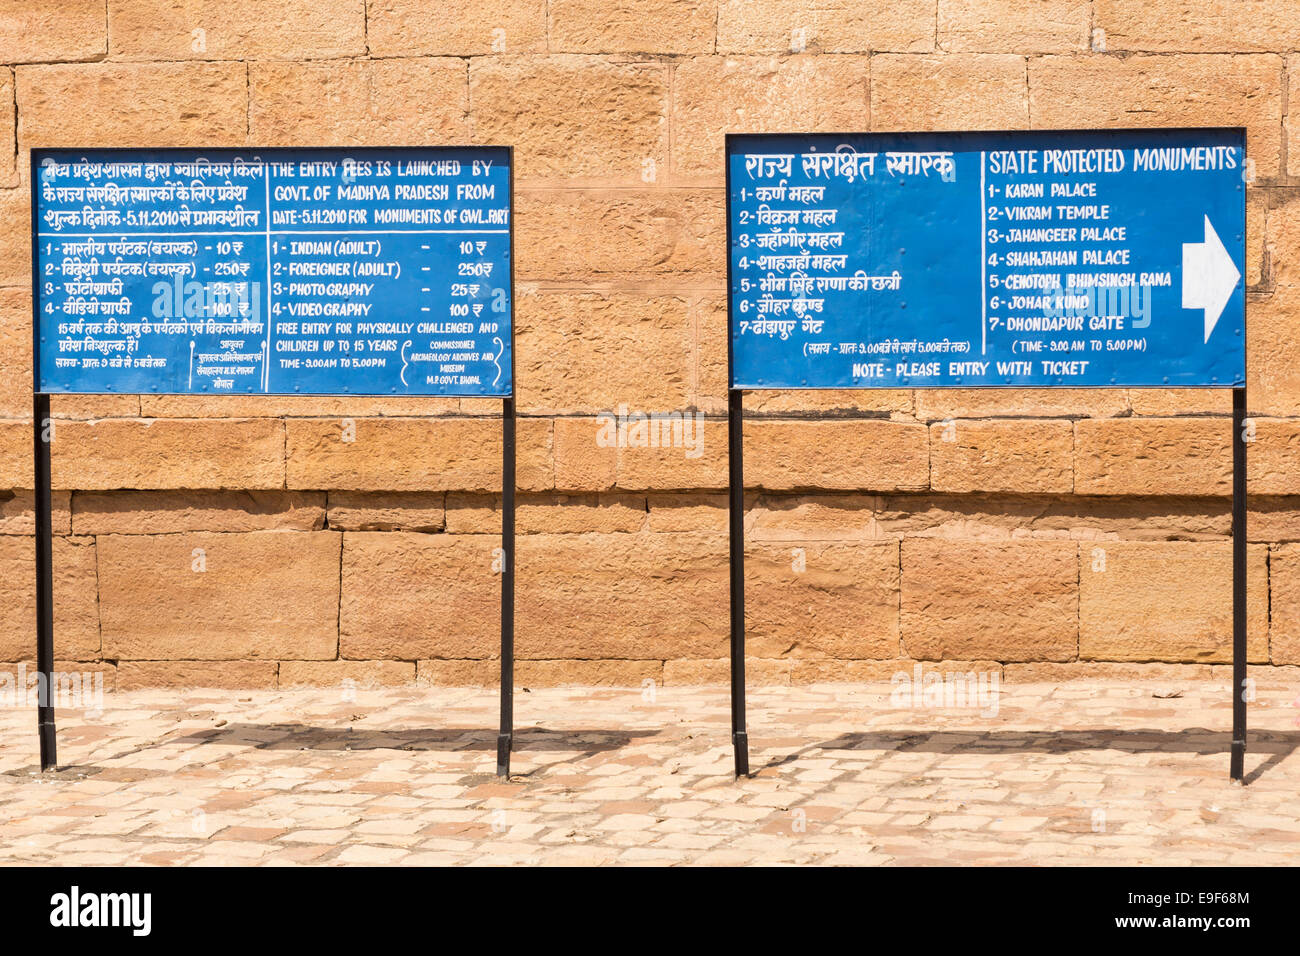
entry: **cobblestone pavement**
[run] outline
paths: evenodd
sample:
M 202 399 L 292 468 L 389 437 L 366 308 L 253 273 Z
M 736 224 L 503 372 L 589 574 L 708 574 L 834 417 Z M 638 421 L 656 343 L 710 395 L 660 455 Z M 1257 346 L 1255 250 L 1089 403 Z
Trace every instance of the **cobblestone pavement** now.
M 313 689 L 279 692 L 150 690 L 105 695 L 103 714 L 61 713 L 60 771 L 42 776 L 35 769 L 34 712 L 23 708 L 0 710 L 0 862 L 79 864 L 702 864 L 1293 863 L 1300 859 L 1300 731 L 1295 687 L 1261 687 L 1253 711 L 1247 788 L 1227 782 L 1230 707 L 1226 683 L 1192 680 L 1161 688 L 1141 682 L 1003 685 L 995 715 L 975 709 L 903 706 L 884 683 L 750 689 L 753 779 L 732 781 L 725 688 L 547 689 L 517 694 L 517 750 L 508 784 L 494 778 L 496 691 L 445 688 Z

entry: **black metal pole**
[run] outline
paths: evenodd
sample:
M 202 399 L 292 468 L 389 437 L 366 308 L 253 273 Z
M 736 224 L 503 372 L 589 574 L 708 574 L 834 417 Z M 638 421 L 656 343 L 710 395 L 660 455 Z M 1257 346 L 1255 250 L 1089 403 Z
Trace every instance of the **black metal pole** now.
M 729 457 L 729 524 L 731 707 L 732 736 L 736 777 L 748 775 L 749 766 L 746 724 L 745 683 L 744 558 L 743 416 L 743 391 L 729 390 L 728 425 Z
M 1243 781 L 1247 728 L 1247 603 L 1246 450 L 1244 423 L 1246 412 L 1246 389 L 1233 388 L 1233 436 L 1232 443 L 1233 465 L 1232 529 L 1233 617 L 1233 723 L 1230 774 L 1232 780 Z
M 500 728 L 497 745 L 497 775 L 503 778 L 508 778 L 513 735 L 514 605 L 515 530 L 516 434 L 515 403 L 513 397 L 503 400 L 503 445 L 502 562 L 501 628 Z
M 38 727 L 41 767 L 43 771 L 53 769 L 57 762 L 56 728 L 53 701 L 54 640 L 53 629 L 52 528 L 50 442 L 53 438 L 50 419 L 50 400 L 48 394 L 35 393 L 34 397 L 33 430 L 35 508 L 36 621 L 37 639 L 38 701 Z

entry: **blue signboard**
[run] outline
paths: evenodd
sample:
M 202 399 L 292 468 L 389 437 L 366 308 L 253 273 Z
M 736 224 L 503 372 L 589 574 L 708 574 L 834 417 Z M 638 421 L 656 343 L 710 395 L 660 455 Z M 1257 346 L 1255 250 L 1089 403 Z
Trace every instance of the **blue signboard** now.
M 512 394 L 511 157 L 509 148 L 163 150 L 36 150 L 32 151 L 37 391 L 47 393 L 311 394 L 508 396 Z
M 1245 384 L 1245 133 L 1240 128 L 1072 132 L 744 135 L 727 137 L 731 386 L 736 389 L 915 387 L 1231 387 Z

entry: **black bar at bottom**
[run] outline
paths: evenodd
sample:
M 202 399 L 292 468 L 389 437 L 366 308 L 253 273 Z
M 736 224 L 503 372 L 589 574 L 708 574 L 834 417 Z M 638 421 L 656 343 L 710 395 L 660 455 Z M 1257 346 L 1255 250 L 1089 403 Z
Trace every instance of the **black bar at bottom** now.
M 731 715 L 735 773 L 738 778 L 749 774 L 748 742 L 746 729 L 745 678 L 744 561 L 743 415 L 743 391 L 731 390 L 729 394 L 728 423 L 729 462 L 730 647 L 731 669 Z
M 502 530 L 501 657 L 500 702 L 500 729 L 497 746 L 497 775 L 503 778 L 508 778 L 513 738 L 514 603 L 516 450 L 516 426 L 515 405 L 512 397 L 503 400 L 503 473 Z
M 53 697 L 54 683 L 53 678 L 54 658 L 52 562 L 52 514 L 51 497 L 50 442 L 53 438 L 50 419 L 50 399 L 48 394 L 34 394 L 33 435 L 35 505 L 36 624 L 37 628 L 38 712 L 38 727 L 41 770 L 51 770 L 57 765 L 57 747 Z
M 1246 437 L 1244 432 L 1246 412 L 1246 388 L 1234 388 L 1233 393 L 1233 434 L 1232 438 L 1233 460 L 1232 536 L 1233 546 L 1232 566 L 1233 580 L 1233 724 L 1230 767 L 1230 778 L 1235 781 L 1243 781 L 1247 728 L 1247 686 L 1246 552 L 1247 540 L 1246 515 Z

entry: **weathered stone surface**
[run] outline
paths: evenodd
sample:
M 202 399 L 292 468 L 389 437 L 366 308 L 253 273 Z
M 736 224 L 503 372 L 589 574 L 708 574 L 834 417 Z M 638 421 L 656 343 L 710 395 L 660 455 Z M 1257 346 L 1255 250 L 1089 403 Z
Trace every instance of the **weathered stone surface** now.
M 1247 126 L 1249 151 L 1259 177 L 1274 178 L 1280 170 L 1283 62 L 1279 56 L 1263 54 L 1231 56 L 1185 54 L 1181 55 L 1136 55 L 1124 58 L 1091 55 L 1035 57 L 1029 60 L 1029 99 L 1034 128 L 1132 127 L 1138 115 L 1142 126 L 1220 126 L 1229 115 L 1234 125 Z
M 1289 495 L 1300 494 L 1300 422 L 1294 419 L 1254 418 L 1248 420 L 1247 427 L 1254 426 L 1254 440 L 1248 444 L 1247 456 L 1248 493 L 1254 495 Z
M 899 655 L 899 570 L 897 541 L 884 541 L 860 544 L 810 543 L 798 546 L 757 543 L 746 548 L 745 612 L 747 627 L 747 651 L 761 658 L 804 657 L 845 659 L 890 657 Z
M 214 688 L 229 689 L 254 688 L 273 689 L 277 683 L 277 665 L 275 661 L 196 661 L 186 660 L 124 661 L 117 666 L 117 689 L 123 691 L 147 688 Z
M 1270 557 L 1269 574 L 1271 592 L 1270 659 L 1275 664 L 1300 664 L 1300 544 L 1287 543 L 1275 546 Z
M 670 443 L 654 447 L 630 446 L 618 449 L 618 488 L 626 490 L 684 490 L 725 488 L 727 484 L 727 447 L 726 424 L 715 419 L 696 419 L 692 444 L 675 447 Z
M 104 0 L 60 0 L 54 3 L 32 3 L 27 0 L 0 0 L 0 63 L 20 63 L 56 60 L 65 61 L 87 60 L 102 56 L 107 52 L 107 32 Z
M 927 421 L 961 418 L 1011 417 L 1029 416 L 1049 418 L 1076 417 L 1109 417 L 1126 413 L 1129 408 L 1125 392 L 1119 389 L 1058 389 L 1052 388 L 1030 389 L 987 388 L 979 389 L 947 388 L 943 389 L 918 389 L 914 390 L 916 418 Z
M 1194 388 L 1190 389 L 1132 389 L 1128 391 L 1129 403 L 1134 416 L 1171 417 L 1183 415 L 1225 415 L 1231 413 L 1232 397 L 1230 389 Z
M 100 624 L 96 590 L 96 564 L 94 539 L 55 537 L 52 560 L 53 576 L 55 650 L 58 657 L 71 660 L 94 660 L 100 656 Z M 0 535 L 0 580 L 3 584 L 4 601 L 0 601 L 0 661 L 16 661 L 34 657 L 36 636 L 35 591 L 35 542 L 33 537 Z
M 648 527 L 651 532 L 726 532 L 728 525 L 727 496 L 723 494 L 661 494 L 648 496 L 649 520 Z
M 1284 0 L 1121 0 L 1095 0 L 1092 25 L 1103 34 L 1098 40 L 1107 52 L 1150 51 L 1166 53 L 1197 52 L 1237 53 L 1290 50 L 1300 47 L 1300 24 L 1296 20 L 1294 7 Z
M 192 491 L 152 491 L 107 493 L 79 492 L 72 499 L 72 527 L 76 534 L 96 535 L 113 534 L 166 534 L 190 531 L 239 532 L 270 530 L 315 531 L 325 527 L 325 496 L 321 493 L 269 491 L 196 492 Z
M 905 538 L 901 552 L 901 628 L 903 653 L 918 659 L 937 660 L 1064 661 L 1076 658 L 1078 631 L 1077 546 L 1071 542 L 990 543 Z
M 517 502 L 517 531 L 523 534 L 600 532 L 605 533 L 624 532 L 629 533 L 643 530 L 648 522 L 646 500 L 643 495 L 625 494 L 606 494 L 560 495 L 526 496 Z
M 96 421 L 56 422 L 51 450 L 53 486 L 78 490 L 153 489 L 267 489 L 284 487 L 284 431 L 282 422 L 276 419 L 194 420 L 107 419 Z
M 824 131 L 829 132 L 859 130 L 867 128 L 869 61 L 867 57 L 806 55 L 789 57 L 700 57 L 687 60 L 675 69 L 673 79 L 673 175 L 718 184 L 724 182 L 724 134 L 729 132 Z
M 33 411 L 31 357 L 32 344 L 31 331 L 31 296 L 29 288 L 0 288 L 0 418 L 15 418 L 30 417 Z
M 278 687 L 306 686 L 337 687 L 345 690 L 355 687 L 397 686 L 414 683 L 416 676 L 415 662 L 386 660 L 366 661 L 338 660 L 334 661 L 284 661 L 279 664 Z
M 32 280 L 31 260 L 30 203 L 30 192 L 24 188 L 0 189 L 0 287 L 19 286 L 29 298 Z M 26 321 L 30 322 L 30 312 Z M 30 339 L 27 346 L 30 351 Z M 10 307 L 15 307 L 11 300 Z
M 501 427 L 499 420 L 483 418 L 441 419 L 392 418 L 344 421 L 332 419 L 290 419 L 286 421 L 287 482 L 290 488 L 369 491 L 400 491 L 493 490 L 500 489 L 502 460 Z M 525 419 L 518 422 L 518 481 L 521 488 L 551 487 L 550 421 Z
M 520 407 L 533 415 L 569 411 L 617 412 L 621 407 L 632 411 L 663 412 L 683 409 L 687 401 L 691 334 L 690 299 L 676 295 L 639 295 L 617 292 L 558 292 L 520 295 L 516 301 L 516 363 Z
M 1086 660 L 1214 662 L 1231 661 L 1232 635 L 1232 551 L 1230 542 L 1177 542 L 1143 543 L 1115 542 L 1079 551 L 1079 657 Z M 1252 545 L 1248 549 L 1248 656 L 1255 661 L 1268 661 L 1268 570 L 1265 546 Z
M 35 493 L 30 490 L 10 491 L 0 489 L 0 535 L 33 535 L 35 531 Z M 51 522 L 53 535 L 66 535 L 71 533 L 71 493 L 64 491 L 54 491 L 51 496 Z
M 930 426 L 930 482 L 934 491 L 959 492 L 1069 493 L 1073 484 L 1073 427 L 1069 421 L 963 421 L 938 422 Z
M 364 0 L 341 0 L 325 5 L 308 0 L 278 0 L 273 5 L 252 0 L 171 0 L 163 4 L 150 0 L 108 0 L 110 52 L 117 59 L 144 60 L 181 60 L 310 59 L 364 55 L 366 51 L 366 16 Z
M 701 685 L 727 686 L 730 679 L 730 659 L 679 659 L 664 661 L 663 684 L 669 688 L 682 686 Z M 760 659 L 746 655 L 746 685 L 751 688 L 789 685 L 792 666 L 800 662 L 789 659 L 773 660 Z
M 431 533 L 445 530 L 445 495 L 441 493 L 399 492 L 358 492 L 339 490 L 328 493 L 328 521 L 330 528 L 343 531 L 407 531 Z
M 1010 683 L 1060 682 L 1074 681 L 1122 680 L 1138 684 L 1151 683 L 1163 689 L 1176 682 L 1208 679 L 1212 676 L 1210 664 L 1178 664 L 1154 662 L 1118 662 L 1076 661 L 1065 663 L 1042 662 L 1008 663 L 1003 667 L 1003 679 Z
M 435 54 L 461 56 L 546 52 L 547 0 L 519 0 L 506 4 L 485 5 L 479 0 L 454 0 L 433 4 L 417 0 L 369 0 L 367 12 L 367 36 L 371 56 L 385 57 Z
M 433 659 L 417 661 L 417 671 L 416 684 L 423 686 L 445 686 L 466 687 L 499 686 L 500 676 L 500 665 L 497 660 L 485 659 Z
M 725 232 L 724 198 L 722 189 L 661 187 L 641 189 L 518 189 L 516 195 L 516 271 L 523 292 L 527 281 L 614 280 L 673 280 L 674 284 L 725 287 L 725 245 L 715 239 Z
M 27 421 L 0 421 L 0 487 L 7 488 L 30 489 L 34 487 L 33 472 L 33 435 L 30 417 Z
M 16 143 L 16 121 L 13 73 L 8 69 L 0 67 L 0 186 L 10 186 L 17 185 L 17 156 L 8 144 Z
M 500 637 L 500 535 L 419 534 L 400 532 L 348 532 L 343 535 L 342 596 L 339 612 L 340 654 L 349 659 L 487 658 L 496 655 Z
M 866 495 L 828 495 L 800 496 L 764 494 L 746 508 L 746 537 L 752 541 L 778 541 L 796 543 L 804 541 L 861 541 L 880 537 L 875 521 L 875 510 L 881 499 Z
M 832 490 L 905 491 L 924 490 L 929 483 L 928 436 L 924 425 L 880 420 L 846 420 L 842 421 L 747 421 L 744 427 L 745 447 L 745 485 L 773 490 L 789 490 L 814 487 Z
M 109 659 L 160 660 L 221 660 L 334 659 L 338 652 L 339 567 L 341 536 L 335 533 L 278 531 L 235 534 L 193 533 L 158 535 L 105 535 L 97 538 L 100 599 L 104 654 Z
M 743 397 L 746 415 L 751 413 L 778 416 L 789 413 L 819 413 L 832 417 L 846 413 L 887 413 L 891 418 L 895 415 L 910 417 L 913 410 L 912 391 L 905 389 L 835 389 L 767 390 L 748 393 Z M 725 341 L 721 364 L 723 407 L 725 413 Z
M 1230 420 L 1193 418 L 1175 419 L 1145 419 L 1081 420 L 1075 424 L 1075 493 L 1080 494 L 1111 495 L 1222 495 L 1231 493 Z
M 156 147 L 236 146 L 244 143 L 248 126 L 245 64 L 224 62 L 147 64 L 107 63 L 18 67 L 17 76 L 20 146 L 73 147 L 150 145 Z
M 225 395 L 221 396 L 145 395 L 141 397 L 141 415 L 152 418 L 192 418 L 303 417 L 361 418 L 378 417 L 425 417 L 457 414 L 461 412 L 461 400 L 452 397 L 418 396 L 408 398 L 349 396 L 344 397 L 255 395 L 247 396 Z M 483 414 L 499 414 L 501 406 L 498 399 L 482 410 Z
M 1027 3 L 1022 0 L 938 0 L 938 45 L 940 49 L 953 52 L 1007 52 L 1023 54 L 1076 52 L 1089 50 L 1091 9 L 1090 0 L 1035 0 Z
M 1069 541 L 1142 540 L 1222 540 L 1230 534 L 1230 502 L 1220 497 L 1119 497 L 979 495 L 911 495 L 883 498 L 875 514 L 876 529 L 879 535 L 990 541 L 1017 539 Z
M 790 53 L 805 49 L 810 52 L 831 53 L 891 51 L 922 52 L 934 49 L 935 33 L 935 6 L 933 0 L 907 0 L 886 4 L 865 4 L 851 0 L 722 0 L 719 4 L 717 49 L 719 53 Z
M 1249 410 L 1254 414 L 1285 416 L 1300 415 L 1300 285 L 1284 285 L 1279 283 L 1271 295 L 1248 297 L 1249 329 L 1247 340 L 1247 387 Z
M 468 140 L 466 68 L 462 60 L 435 58 L 252 64 L 250 71 L 250 137 L 259 144 L 274 145 L 328 144 L 332 146 L 460 144 Z
M 624 185 L 642 184 L 647 159 L 660 168 L 668 161 L 668 66 L 655 63 L 618 63 L 574 54 L 533 58 L 486 58 L 470 61 L 471 122 L 475 140 L 487 143 L 513 143 L 516 147 L 516 181 L 557 180 L 576 185 L 599 182 Z
M 714 50 L 717 15 L 715 4 L 697 0 L 549 0 L 549 48 L 555 52 L 600 54 L 617 53 L 677 54 L 710 53 Z
M 556 418 L 554 427 L 555 487 L 560 490 L 579 490 L 602 491 L 614 488 L 617 480 L 618 447 L 607 440 L 609 428 L 601 429 L 601 420 L 594 418 Z
M 727 638 L 727 566 L 724 536 L 707 534 L 656 535 L 658 534 L 527 535 L 518 540 L 517 619 L 516 653 L 522 659 L 664 659 L 697 656 L 718 657 L 725 651 Z
M 51 396 L 51 416 L 56 419 L 85 420 L 105 418 L 140 418 L 140 397 L 135 395 L 126 395 L 64 394 Z
M 1006 54 L 891 55 L 873 56 L 871 71 L 871 122 L 873 130 L 1018 129 L 1029 126 L 1029 100 L 1025 77 L 1025 57 Z
M 516 663 L 514 676 L 516 687 L 536 687 L 577 686 L 643 688 L 649 683 L 663 684 L 663 663 L 655 660 L 521 660 Z

